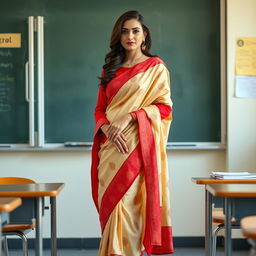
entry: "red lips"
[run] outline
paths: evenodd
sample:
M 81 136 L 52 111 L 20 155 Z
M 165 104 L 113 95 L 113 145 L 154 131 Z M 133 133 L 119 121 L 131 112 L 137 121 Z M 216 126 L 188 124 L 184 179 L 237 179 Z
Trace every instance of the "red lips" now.
M 133 42 L 127 42 L 128 45 L 132 45 L 136 43 Z

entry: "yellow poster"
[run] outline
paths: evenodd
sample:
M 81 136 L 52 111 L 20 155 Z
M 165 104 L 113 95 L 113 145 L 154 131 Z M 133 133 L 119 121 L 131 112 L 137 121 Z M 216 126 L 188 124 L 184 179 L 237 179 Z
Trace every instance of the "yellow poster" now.
M 0 33 L 0 48 L 21 48 L 21 34 L 19 33 Z
M 256 37 L 238 37 L 236 41 L 236 70 L 235 68 L 236 75 L 249 76 L 256 76 Z

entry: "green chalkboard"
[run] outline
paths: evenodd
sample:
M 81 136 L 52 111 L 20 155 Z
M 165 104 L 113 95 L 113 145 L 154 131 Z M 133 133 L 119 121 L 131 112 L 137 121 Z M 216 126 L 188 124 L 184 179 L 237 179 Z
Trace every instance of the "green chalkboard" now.
M 5 33 L 17 31 L 17 32 L 22 34 L 22 38 L 21 42 L 22 48 L 0 48 L 0 143 L 27 143 L 28 137 L 28 107 L 25 98 L 25 73 L 24 66 L 28 57 L 27 36 L 27 25 L 23 16 L 21 18 L 19 15 L 15 16 L 15 13 L 10 12 L 9 18 L 3 9 L 0 10 L 0 33 Z
M 152 53 L 157 54 L 164 60 L 171 74 L 172 99 L 174 104 L 173 111 L 173 122 L 169 138 L 169 142 L 221 142 L 220 85 L 220 1 L 190 0 L 146 0 L 140 1 L 132 0 L 128 1 L 104 0 L 93 1 L 79 0 L 70 1 L 34 0 L 13 0 L 2 2 L 0 12 L 0 33 L 22 33 L 22 47 L 18 49 L 8 49 L 0 48 L 0 143 L 28 143 L 28 106 L 25 100 L 25 87 L 24 66 L 28 57 L 27 34 L 27 16 L 44 16 L 45 22 L 45 143 L 62 143 L 66 141 L 82 141 L 91 142 L 94 128 L 93 112 L 97 96 L 98 84 L 97 77 L 101 71 L 105 55 L 108 50 L 110 34 L 115 21 L 122 13 L 128 10 L 137 9 L 143 14 L 151 30 L 153 43 Z

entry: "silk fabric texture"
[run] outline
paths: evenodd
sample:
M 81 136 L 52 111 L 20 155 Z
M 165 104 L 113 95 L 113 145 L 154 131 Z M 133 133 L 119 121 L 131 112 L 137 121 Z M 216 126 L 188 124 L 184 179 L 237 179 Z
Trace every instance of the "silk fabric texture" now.
M 170 95 L 170 82 L 169 73 L 163 61 L 157 57 L 152 57 L 130 68 L 121 67 L 120 70 L 107 86 L 106 95 L 108 103 L 102 117 L 97 120 L 94 135 L 94 141 L 92 151 L 92 161 L 91 176 L 93 200 L 99 213 L 102 235 L 98 256 L 141 256 L 145 250 L 148 255 L 155 254 L 166 254 L 173 253 L 172 229 L 170 212 L 169 178 L 166 153 L 166 145 L 172 117 L 172 111 L 162 120 L 158 105 L 172 106 Z M 102 124 L 116 120 L 129 112 L 135 113 L 137 121 L 128 125 L 123 132 L 126 138 L 129 152 L 125 154 L 119 153 L 113 144 L 99 131 Z

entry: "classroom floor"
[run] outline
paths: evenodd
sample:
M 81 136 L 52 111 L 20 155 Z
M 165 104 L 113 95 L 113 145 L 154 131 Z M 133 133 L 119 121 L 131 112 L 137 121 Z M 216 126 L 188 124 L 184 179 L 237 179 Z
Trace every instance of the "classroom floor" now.
M 58 256 L 97 256 L 97 250 L 58 250 Z M 204 249 L 202 248 L 177 248 L 176 250 L 175 248 L 175 253 L 171 255 L 180 256 L 204 256 Z M 234 251 L 232 256 L 248 256 L 250 252 L 246 251 Z M 20 250 L 10 250 L 9 252 L 9 256 L 20 256 L 22 255 L 22 251 Z M 222 248 L 217 251 L 217 256 L 224 256 L 224 252 Z M 51 251 L 48 250 L 44 251 L 44 256 L 50 256 L 50 252 Z M 29 256 L 34 256 L 34 251 L 30 250 L 32 251 L 29 251 Z

